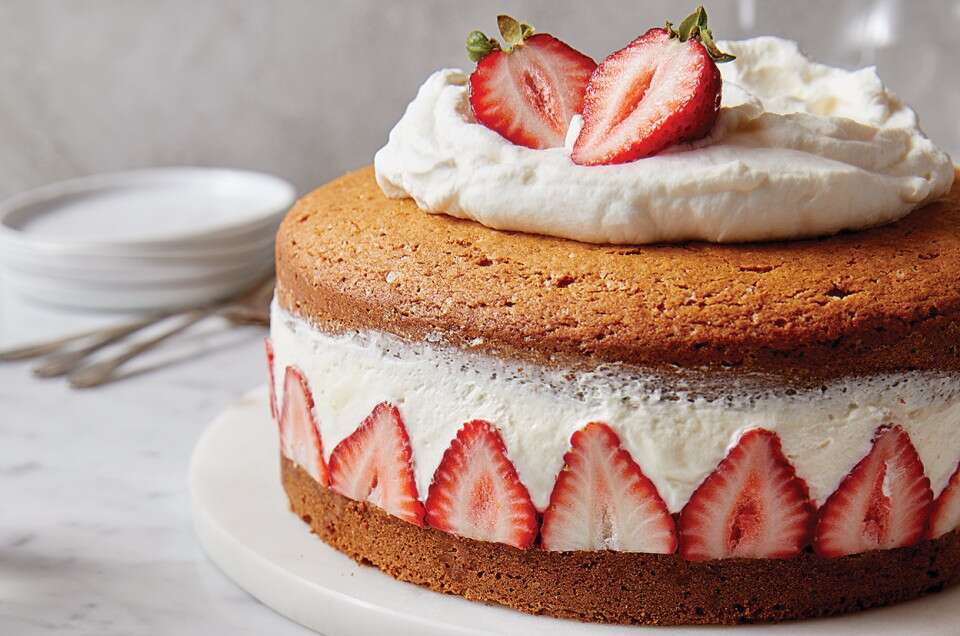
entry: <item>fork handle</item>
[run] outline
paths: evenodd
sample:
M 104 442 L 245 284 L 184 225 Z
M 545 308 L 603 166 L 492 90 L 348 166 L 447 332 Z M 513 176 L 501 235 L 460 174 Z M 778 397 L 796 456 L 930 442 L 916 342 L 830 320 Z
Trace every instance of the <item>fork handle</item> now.
M 78 369 L 68 375 L 71 386 L 75 388 L 91 388 L 102 384 L 108 381 L 115 370 L 131 359 L 157 346 L 168 339 L 184 331 L 195 324 L 222 310 L 217 307 L 203 309 L 189 312 L 184 320 L 170 329 L 142 342 L 137 343 L 115 356 Z
M 55 352 L 74 342 L 88 338 L 103 335 L 130 328 L 148 320 L 157 320 L 170 316 L 171 312 L 163 312 L 144 319 L 140 319 L 119 325 L 106 326 L 76 333 L 46 341 L 33 343 L 5 350 L 0 351 L 0 362 L 17 361 L 41 356 Z
M 78 367 L 89 355 L 134 333 L 169 318 L 169 314 L 160 314 L 104 330 L 92 336 L 92 341 L 81 348 L 55 353 L 32 370 L 37 377 L 46 378 L 57 377 L 68 373 Z

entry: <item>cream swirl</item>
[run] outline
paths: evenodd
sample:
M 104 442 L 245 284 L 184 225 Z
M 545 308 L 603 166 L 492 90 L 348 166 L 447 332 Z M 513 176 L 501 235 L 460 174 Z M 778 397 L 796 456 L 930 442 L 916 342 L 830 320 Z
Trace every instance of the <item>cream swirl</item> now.
M 723 242 L 795 239 L 875 226 L 901 219 L 912 210 L 945 194 L 953 184 L 954 168 L 951 159 L 920 131 L 915 113 L 883 85 L 873 67 L 851 72 L 812 62 L 790 41 L 765 37 L 721 45 L 738 56 L 735 62 L 721 66 L 724 82 L 723 102 L 717 125 L 706 139 L 627 164 L 591 167 L 578 166 L 569 159 L 569 149 L 579 130 L 579 117 L 573 118 L 566 148 L 535 150 L 517 146 L 472 119 L 465 73 L 449 69 L 437 71 L 423 85 L 375 158 L 376 179 L 387 197 L 412 197 L 422 210 L 474 220 L 491 228 L 537 233 L 595 243 L 624 244 L 692 240 Z

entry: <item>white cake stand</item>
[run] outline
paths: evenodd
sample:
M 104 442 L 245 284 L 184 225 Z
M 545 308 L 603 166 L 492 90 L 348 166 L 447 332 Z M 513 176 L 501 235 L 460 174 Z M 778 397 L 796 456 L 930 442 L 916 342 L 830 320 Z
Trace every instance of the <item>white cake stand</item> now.
M 752 636 L 878 635 L 945 636 L 960 634 L 960 589 L 956 588 L 912 602 L 838 618 L 764 626 L 685 628 L 603 626 L 529 615 L 436 593 L 392 579 L 375 568 L 360 566 L 311 535 L 305 524 L 290 512 L 280 484 L 276 432 L 268 414 L 266 388 L 258 389 L 219 416 L 209 427 L 197 445 L 192 460 L 190 483 L 196 532 L 209 557 L 242 588 L 284 616 L 328 636 L 351 636 L 382 634 L 421 636 L 475 635 L 574 636 L 579 635 L 630 636 L 705 636 L 741 634 Z

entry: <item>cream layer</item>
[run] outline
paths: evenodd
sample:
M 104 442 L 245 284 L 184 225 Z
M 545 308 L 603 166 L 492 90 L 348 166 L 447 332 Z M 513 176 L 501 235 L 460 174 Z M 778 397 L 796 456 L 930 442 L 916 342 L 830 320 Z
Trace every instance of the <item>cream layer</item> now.
M 509 455 L 538 509 L 544 510 L 573 432 L 591 421 L 606 421 L 657 488 L 672 512 L 679 512 L 694 490 L 747 429 L 762 427 L 779 433 L 785 453 L 809 487 L 811 497 L 821 504 L 869 449 L 875 430 L 885 423 L 898 423 L 908 432 L 921 457 L 935 495 L 942 490 L 960 458 L 960 375 L 930 372 L 914 372 L 844 380 L 811 391 L 752 390 L 732 374 L 720 397 L 706 398 L 693 387 L 650 373 L 608 364 L 586 371 L 544 367 L 446 346 L 437 338 L 412 344 L 385 333 L 370 331 L 329 334 L 273 304 L 271 333 L 275 355 L 278 400 L 282 400 L 283 369 L 296 365 L 308 379 L 327 459 L 337 443 L 352 432 L 379 402 L 389 401 L 399 408 L 411 441 L 418 490 L 423 500 L 443 453 L 466 420 L 487 419 L 501 431 Z

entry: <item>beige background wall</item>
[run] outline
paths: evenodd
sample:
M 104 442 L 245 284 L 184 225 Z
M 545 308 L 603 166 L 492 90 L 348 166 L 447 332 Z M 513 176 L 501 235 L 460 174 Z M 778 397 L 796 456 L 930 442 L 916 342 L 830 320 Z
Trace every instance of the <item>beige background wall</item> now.
M 267 170 L 292 179 L 301 190 L 369 161 L 421 81 L 436 67 L 468 64 L 461 44 L 473 27 L 495 32 L 494 14 L 507 11 L 559 36 L 598 59 L 667 17 L 679 21 L 695 3 L 642 0 L 417 1 L 189 0 L 0 0 L 0 196 L 56 179 L 123 168 L 171 164 L 229 165 Z M 960 0 L 714 0 L 708 3 L 715 34 L 729 39 L 768 32 L 796 39 L 821 61 L 851 67 L 877 63 L 886 81 L 915 105 L 929 134 L 960 159 Z

